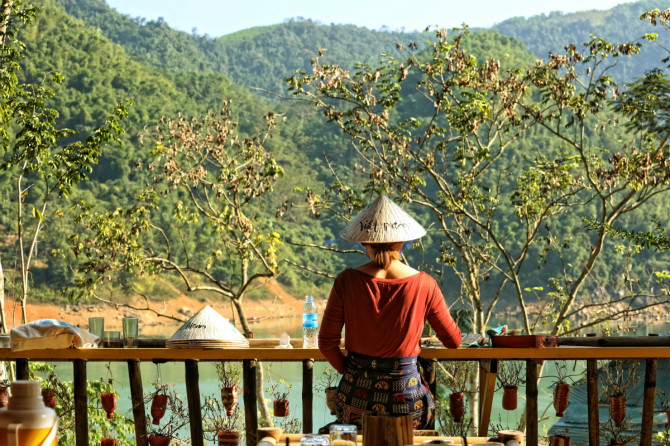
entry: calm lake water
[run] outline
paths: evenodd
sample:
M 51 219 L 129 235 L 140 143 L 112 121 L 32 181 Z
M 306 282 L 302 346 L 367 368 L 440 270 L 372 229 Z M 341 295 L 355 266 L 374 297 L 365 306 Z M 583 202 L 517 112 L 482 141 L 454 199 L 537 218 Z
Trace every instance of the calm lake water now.
M 185 402 L 186 397 L 183 362 L 168 363 L 157 366 L 152 363 L 144 362 L 140 365 L 145 392 L 150 392 L 159 371 L 163 383 L 173 385 Z M 277 362 L 275 363 L 263 363 L 264 372 L 270 365 L 273 381 L 284 379 L 293 385 L 289 396 L 291 412 L 296 419 L 301 420 L 301 387 L 302 367 L 301 363 Z M 544 435 L 557 420 L 552 404 L 552 397 L 550 388 L 554 381 L 551 377 L 556 375 L 554 361 L 547 361 L 543 373 L 547 378 L 540 380 L 538 404 L 540 416 L 547 416 L 540 426 L 540 435 Z M 301 337 L 301 317 L 294 318 L 268 319 L 252 325 L 256 338 L 277 338 L 284 330 L 293 338 Z M 132 418 L 127 364 L 111 362 L 111 368 L 115 382 L 115 388 L 120 394 L 117 411 L 121 415 Z M 517 429 L 522 410 L 506 411 L 501 408 L 501 392 L 496 392 L 491 420 L 494 425 L 509 429 Z M 201 394 L 218 398 L 220 394 L 218 381 L 214 363 L 201 362 L 199 366 Z M 314 391 L 314 429 L 335 420 L 326 407 L 324 392 Z M 670 322 L 645 321 L 631 328 L 627 335 L 646 335 L 650 333 L 664 333 L 670 330 Z M 90 362 L 87 371 L 89 380 L 106 379 L 108 375 L 105 362 Z M 65 380 L 72 380 L 72 369 L 67 363 L 58 363 L 57 373 Z M 317 362 L 314 366 L 314 380 L 316 385 L 326 366 L 326 362 Z M 575 375 L 583 370 L 584 363 L 570 363 L 569 368 L 575 367 Z M 165 326 L 166 337 L 171 336 L 178 327 Z M 519 388 L 519 395 L 523 398 L 526 390 Z M 523 409 L 523 401 L 519 402 L 519 408 Z M 278 425 L 281 419 L 275 419 Z M 270 397 L 266 391 L 266 398 Z

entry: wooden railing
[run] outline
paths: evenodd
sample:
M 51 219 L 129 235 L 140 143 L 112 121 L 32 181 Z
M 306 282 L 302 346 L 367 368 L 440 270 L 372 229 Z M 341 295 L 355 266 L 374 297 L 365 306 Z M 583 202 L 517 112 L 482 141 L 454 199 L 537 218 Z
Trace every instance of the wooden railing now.
M 72 362 L 73 368 L 77 446 L 88 446 L 88 405 L 86 389 L 86 365 L 88 361 L 127 362 L 129 374 L 132 405 L 137 445 L 146 445 L 146 422 L 140 366 L 142 361 L 159 363 L 173 361 L 184 363 L 186 390 L 190 421 L 191 442 L 195 446 L 204 445 L 199 386 L 199 362 L 240 361 L 243 366 L 243 392 L 247 445 L 255 446 L 258 421 L 256 398 L 256 368 L 259 361 L 283 361 L 302 362 L 302 408 L 304 432 L 313 432 L 313 361 L 325 360 L 318 349 L 276 349 L 279 340 L 251 339 L 249 349 L 174 349 L 143 347 L 147 342 L 134 349 L 115 348 L 91 349 L 41 350 L 13 352 L 9 349 L 0 349 L 0 360 L 16 361 L 18 379 L 28 379 L 28 361 Z M 597 360 L 645 360 L 645 382 L 640 445 L 651 446 L 657 359 L 670 359 L 670 337 L 630 337 L 626 338 L 559 338 L 559 348 L 464 348 L 458 349 L 426 348 L 420 353 L 424 358 L 435 361 L 477 361 L 480 365 L 480 409 L 478 416 L 480 430 L 479 435 L 484 436 L 489 425 L 498 361 L 503 360 L 520 360 L 526 363 L 526 445 L 538 445 L 538 367 L 545 360 L 585 360 L 587 364 L 587 379 L 589 431 L 589 445 L 599 445 Z

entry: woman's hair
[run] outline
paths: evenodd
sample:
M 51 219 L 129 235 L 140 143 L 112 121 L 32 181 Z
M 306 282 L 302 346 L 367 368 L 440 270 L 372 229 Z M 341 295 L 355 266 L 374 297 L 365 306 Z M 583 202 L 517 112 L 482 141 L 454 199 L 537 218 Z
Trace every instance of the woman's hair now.
M 399 259 L 399 251 L 393 249 L 393 243 L 375 243 L 367 245 L 373 248 L 374 254 L 371 259 L 375 263 L 380 267 L 384 269 L 388 269 L 392 262 Z

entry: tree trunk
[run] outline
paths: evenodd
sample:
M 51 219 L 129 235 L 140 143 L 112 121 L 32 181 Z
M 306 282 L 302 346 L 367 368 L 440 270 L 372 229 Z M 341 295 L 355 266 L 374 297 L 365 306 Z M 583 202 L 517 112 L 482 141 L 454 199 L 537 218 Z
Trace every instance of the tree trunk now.
M 241 301 L 239 298 L 231 299 L 231 300 L 235 308 L 240 319 L 240 323 L 242 327 L 244 335 L 252 333 L 247 322 Z
M 257 362 L 256 367 L 256 389 L 257 405 L 262 419 L 265 420 L 267 426 L 272 427 L 274 426 L 273 422 L 273 418 L 270 413 L 269 409 L 266 404 L 263 387 L 264 380 L 262 363 Z
M 1 262 L 0 260 L 0 333 L 6 333 L 8 332 L 6 324 L 5 301 L 4 275 Z
M 3 0 L 1 8 L 2 10 L 2 16 L 4 19 L 0 26 L 0 44 L 4 47 L 6 35 L 7 28 L 9 23 L 9 18 L 14 1 L 15 0 Z

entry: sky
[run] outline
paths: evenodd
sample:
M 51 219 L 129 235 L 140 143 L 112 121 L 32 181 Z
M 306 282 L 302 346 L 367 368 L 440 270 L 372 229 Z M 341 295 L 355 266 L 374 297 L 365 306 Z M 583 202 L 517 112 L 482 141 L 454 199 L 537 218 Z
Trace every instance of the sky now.
M 512 17 L 528 17 L 555 11 L 566 13 L 589 10 L 604 10 L 626 2 L 617 0 L 432 0 L 414 3 L 410 0 L 212 0 L 106 0 L 107 4 L 119 12 L 133 18 L 142 17 L 148 20 L 155 20 L 161 17 L 171 28 L 191 33 L 196 29 L 195 34 L 217 37 L 244 29 L 281 23 L 288 19 L 301 17 L 327 24 L 352 24 L 374 30 L 386 27 L 390 30 L 421 31 L 428 27 L 454 28 L 464 23 L 472 27 L 488 27 Z

